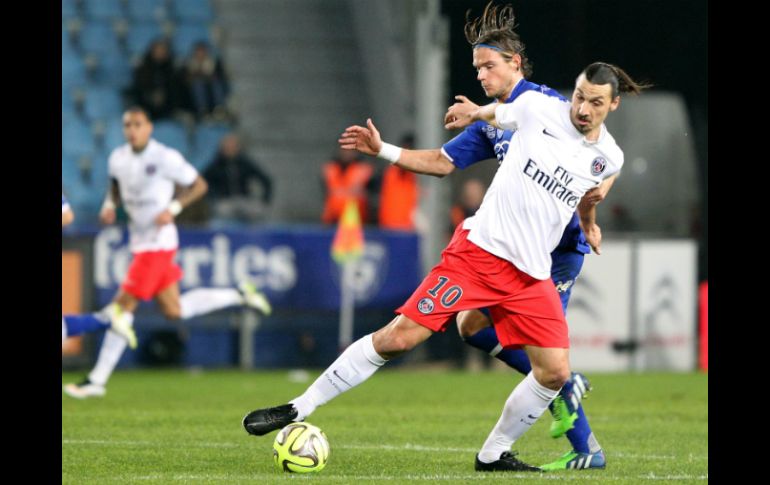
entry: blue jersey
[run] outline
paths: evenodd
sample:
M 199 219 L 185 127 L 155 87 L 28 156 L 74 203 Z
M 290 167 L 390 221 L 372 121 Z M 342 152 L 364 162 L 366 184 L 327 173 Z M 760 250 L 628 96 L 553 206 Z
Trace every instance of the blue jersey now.
M 500 164 L 508 150 L 513 131 L 498 129 L 488 123 L 480 121 L 469 126 L 461 133 L 443 145 L 442 150 L 457 168 L 463 169 L 478 162 L 492 158 L 496 158 Z M 573 214 L 572 218 L 568 224 L 558 245 L 552 254 L 561 251 L 574 251 L 584 254 L 590 253 L 590 248 L 580 227 L 577 215 Z M 566 101 L 566 99 L 556 91 L 544 85 L 539 85 L 523 79 L 518 83 L 505 103 L 510 103 L 524 92 L 534 90 Z

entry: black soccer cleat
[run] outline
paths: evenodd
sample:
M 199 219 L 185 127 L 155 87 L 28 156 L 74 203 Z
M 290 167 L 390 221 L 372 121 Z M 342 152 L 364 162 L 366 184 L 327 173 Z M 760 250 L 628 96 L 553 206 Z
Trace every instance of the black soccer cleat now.
M 291 403 L 274 407 L 259 409 L 251 412 L 244 417 L 242 422 L 243 426 L 248 433 L 254 435 L 261 436 L 290 424 L 298 415 L 297 411 Z
M 484 463 L 479 460 L 478 455 L 476 455 L 475 464 L 475 471 L 481 471 L 491 472 L 500 471 L 542 471 L 540 468 L 529 465 L 515 458 L 516 453 L 514 453 L 507 451 L 500 454 L 500 459 L 491 463 Z

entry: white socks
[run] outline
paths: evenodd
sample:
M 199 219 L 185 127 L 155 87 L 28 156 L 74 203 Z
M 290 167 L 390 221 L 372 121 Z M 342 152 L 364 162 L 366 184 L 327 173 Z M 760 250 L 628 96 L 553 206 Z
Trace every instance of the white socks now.
M 317 408 L 342 393 L 365 381 L 387 362 L 375 351 L 371 333 L 350 345 L 316 380 L 301 396 L 289 402 L 298 410 L 297 422 L 303 420 Z
M 126 339 L 112 330 L 107 330 L 102 344 L 97 362 L 94 368 L 91 372 L 88 377 L 92 383 L 104 386 L 107 382 L 118 362 L 127 345 Z M 134 315 L 128 312 L 125 312 L 121 315 L 132 323 Z
M 557 396 L 559 391 L 548 389 L 536 381 L 531 371 L 523 381 L 516 386 L 506 402 L 501 416 L 497 423 L 485 442 L 478 456 L 480 461 L 487 463 L 491 463 L 499 459 L 502 452 L 509 451 L 513 443 L 530 428 L 548 407 L 549 403 Z
M 181 318 L 186 319 L 232 306 L 243 304 L 243 298 L 238 290 L 231 288 L 198 288 L 186 292 L 180 296 Z

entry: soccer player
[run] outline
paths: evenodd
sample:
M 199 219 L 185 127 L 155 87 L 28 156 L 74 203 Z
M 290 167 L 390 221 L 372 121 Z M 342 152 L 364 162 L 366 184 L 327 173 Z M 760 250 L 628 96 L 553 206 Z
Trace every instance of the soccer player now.
M 523 93 L 510 103 L 494 103 L 480 108 L 462 96 L 448 110 L 444 120 L 446 129 L 463 128 L 479 120 L 500 129 L 517 130 L 478 212 L 458 226 L 441 259 L 389 324 L 351 344 L 304 393 L 284 405 L 251 411 L 241 421 L 248 434 L 262 435 L 309 416 L 317 407 L 363 382 L 388 361 L 414 348 L 437 331 L 444 330 L 454 316 L 461 311 L 488 307 L 502 348 L 521 347 L 526 351 L 533 370 L 516 386 L 504 405 L 503 413 L 474 460 L 477 471 L 537 471 L 541 469 L 518 460 L 510 450 L 513 443 L 533 425 L 570 377 L 568 331 L 558 294 L 550 277 L 552 253 L 585 193 L 619 171 L 624 163 L 623 153 L 605 127 L 604 119 L 620 105 L 620 93 L 639 93 L 643 88 L 617 66 L 599 62 L 587 66 L 578 76 L 570 103 L 534 89 Z M 380 155 L 394 162 L 401 156 L 397 147 L 383 145 Z M 521 56 L 512 56 L 511 67 L 521 69 Z
M 113 150 L 108 160 L 108 171 L 111 181 L 106 198 L 100 213 L 100 220 L 107 225 L 115 222 L 117 205 L 122 202 L 129 217 L 130 248 L 133 258 L 125 278 L 113 302 L 117 304 L 114 318 L 133 323 L 134 311 L 141 300 L 154 299 L 168 320 L 186 319 L 236 305 L 246 305 L 266 315 L 272 311 L 267 298 L 246 280 L 237 288 L 196 288 L 180 296 L 178 281 L 182 278 L 182 271 L 174 262 L 178 241 L 178 234 L 174 219 L 185 207 L 201 198 L 207 190 L 207 184 L 192 165 L 176 150 L 166 146 L 151 138 L 153 124 L 144 108 L 132 107 L 123 114 L 124 133 L 127 143 Z M 103 342 L 96 365 L 83 382 L 64 386 L 64 392 L 75 398 L 99 397 L 105 395 L 107 382 L 126 346 L 126 339 L 108 330 Z M 176 185 L 183 187 L 175 199 L 174 194 Z
M 67 338 L 90 332 L 102 330 L 106 330 L 111 328 L 117 333 L 125 338 L 132 348 L 136 348 L 136 337 L 131 323 L 123 320 L 111 318 L 112 313 L 115 309 L 113 305 L 110 305 L 100 312 L 83 315 L 64 315 L 62 318 L 62 342 Z M 75 217 L 70 205 L 65 196 L 62 193 L 62 228 L 72 223 Z
M 511 103 L 522 93 L 533 91 L 564 100 L 559 93 L 545 86 L 527 81 L 532 72 L 524 45 L 514 28 L 514 16 L 511 6 L 503 7 L 498 14 L 497 7 L 488 4 L 481 18 L 466 25 L 466 37 L 473 48 L 473 64 L 486 95 L 500 103 Z M 508 150 L 513 131 L 499 129 L 479 120 L 439 149 L 423 150 L 401 150 L 399 160 L 390 162 L 409 170 L 431 175 L 442 176 L 453 172 L 455 168 L 463 169 L 475 163 L 496 157 L 500 164 Z M 580 402 L 591 385 L 582 374 L 573 373 L 549 408 L 555 418 L 551 426 L 551 436 L 556 438 L 565 434 L 574 448 L 558 460 L 541 468 L 547 469 L 571 469 L 604 468 L 606 462 L 604 454 L 590 427 Z M 581 214 L 589 234 L 589 242 L 581 229 L 577 214 L 573 214 L 556 248 L 552 253 L 551 278 L 556 286 L 565 313 L 574 283 L 583 265 L 584 255 L 590 252 L 589 243 L 599 255 L 600 250 L 601 232 L 595 221 L 595 211 L 589 208 L 603 200 L 615 179 L 617 174 L 603 181 L 600 186 L 590 190 L 584 199 L 585 211 Z M 490 354 L 525 375 L 532 370 L 526 351 L 519 349 L 503 349 L 487 315 L 478 310 L 461 311 L 457 316 L 458 331 L 465 342 Z M 340 140 L 341 146 L 377 156 L 383 146 L 380 134 L 369 119 L 366 127 L 354 126 L 347 128 Z

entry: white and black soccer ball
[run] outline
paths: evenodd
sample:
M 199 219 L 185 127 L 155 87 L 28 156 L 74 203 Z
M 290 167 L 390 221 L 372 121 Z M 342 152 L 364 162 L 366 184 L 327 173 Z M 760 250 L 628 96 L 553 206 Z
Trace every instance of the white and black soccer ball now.
M 330 448 L 328 440 L 324 432 L 319 428 L 311 424 L 303 422 L 296 422 L 288 425 L 278 432 L 273 445 L 273 458 L 277 467 L 286 472 L 308 473 L 321 471 L 325 466 L 329 458 Z

